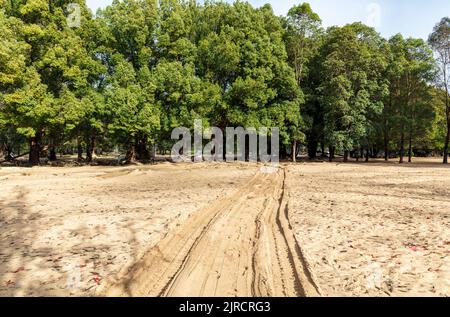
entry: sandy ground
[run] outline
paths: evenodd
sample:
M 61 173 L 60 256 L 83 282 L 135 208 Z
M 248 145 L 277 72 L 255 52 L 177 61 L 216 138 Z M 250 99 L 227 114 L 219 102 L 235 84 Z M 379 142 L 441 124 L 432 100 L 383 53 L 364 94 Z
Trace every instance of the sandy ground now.
M 322 163 L 290 166 L 287 186 L 291 191 L 289 211 L 296 235 L 305 252 L 323 294 L 329 296 L 450 296 L 450 169 L 442 167 L 437 161 L 425 160 L 418 164 L 400 166 L 396 164 L 336 164 Z
M 209 296 L 231 297 L 304 296 L 319 296 L 319 290 L 312 280 L 302 253 L 292 232 L 286 212 L 287 202 L 284 189 L 285 170 L 260 170 L 250 181 L 231 195 L 217 201 L 192 217 L 182 225 L 174 230 L 129 271 L 122 274 L 122 278 L 104 293 L 109 296 L 192 296 L 196 297 Z
M 153 167 L 131 167 L 123 168 L 111 167 L 49 168 L 45 167 L 29 169 L 15 168 L 0 168 L 0 296 L 38 296 L 95 295 L 105 282 L 124 268 L 136 262 L 171 230 L 186 220 L 188 216 L 222 196 L 226 196 L 253 176 L 255 169 L 236 166 L 232 167 L 173 166 L 164 164 Z
M 271 173 L 251 165 L 209 164 L 182 165 L 162 164 L 156 166 L 52 168 L 0 168 L 0 296 L 77 296 L 82 295 L 161 296 L 325 296 L 450 295 L 449 281 L 450 221 L 450 169 L 428 160 L 420 164 L 400 166 L 396 164 L 344 164 L 314 163 L 290 165 Z

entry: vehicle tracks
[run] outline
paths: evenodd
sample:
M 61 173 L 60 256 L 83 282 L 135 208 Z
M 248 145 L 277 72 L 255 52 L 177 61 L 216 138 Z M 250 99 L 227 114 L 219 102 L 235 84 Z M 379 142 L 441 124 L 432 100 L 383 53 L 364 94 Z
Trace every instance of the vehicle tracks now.
M 115 283 L 105 291 L 105 296 L 146 296 L 229 297 L 233 296 L 250 297 L 281 296 L 285 297 L 304 296 L 320 296 L 320 291 L 313 279 L 302 251 L 293 233 L 288 217 L 288 194 L 285 186 L 286 170 L 280 169 L 272 173 L 259 172 L 245 185 L 231 195 L 218 200 L 193 215 L 184 223 L 172 231 L 131 268 L 125 278 Z

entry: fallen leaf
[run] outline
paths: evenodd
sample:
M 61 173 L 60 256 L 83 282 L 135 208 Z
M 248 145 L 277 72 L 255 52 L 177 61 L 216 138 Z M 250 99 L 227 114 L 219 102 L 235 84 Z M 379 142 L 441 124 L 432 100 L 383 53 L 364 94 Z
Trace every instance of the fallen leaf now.
M 12 273 L 16 274 L 25 270 L 25 268 L 23 267 L 19 267 L 16 271 L 12 272 Z
M 90 280 L 94 281 L 97 285 L 100 285 L 101 281 L 102 280 L 100 276 L 95 276 Z
M 8 287 L 12 285 L 16 285 L 14 284 L 16 283 L 10 280 L 6 281 L 5 280 L 5 285 Z

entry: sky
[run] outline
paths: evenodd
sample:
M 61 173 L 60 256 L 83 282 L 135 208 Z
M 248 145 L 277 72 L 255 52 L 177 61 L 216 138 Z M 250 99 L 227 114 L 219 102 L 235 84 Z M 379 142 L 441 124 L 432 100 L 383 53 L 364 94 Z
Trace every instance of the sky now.
M 336 25 L 342 26 L 348 23 L 357 22 L 363 22 L 374 27 L 385 37 L 389 37 L 397 33 L 401 33 L 407 37 L 414 37 L 427 39 L 433 28 L 444 16 L 450 16 L 450 0 L 308 0 L 304 0 L 310 3 L 312 8 L 321 18 L 325 27 Z M 271 3 L 274 10 L 277 15 L 285 15 L 292 6 L 304 2 L 303 0 L 248 0 L 255 6 L 260 6 L 266 3 Z M 94 12 L 99 8 L 107 6 L 113 0 L 87 0 L 88 5 Z M 232 0 L 226 2 L 234 2 Z

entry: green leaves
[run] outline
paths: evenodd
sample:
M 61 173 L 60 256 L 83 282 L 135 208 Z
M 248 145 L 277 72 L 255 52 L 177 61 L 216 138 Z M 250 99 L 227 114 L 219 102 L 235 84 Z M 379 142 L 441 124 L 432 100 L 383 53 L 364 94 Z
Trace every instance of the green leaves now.
M 128 148 L 145 147 L 147 143 L 167 141 L 173 128 L 183 126 L 192 127 L 195 119 L 202 119 L 204 126 L 279 127 L 284 145 L 307 141 L 314 157 L 319 143 L 338 150 L 351 151 L 380 141 L 380 136 L 398 138 L 411 130 L 412 139 L 442 138 L 442 132 L 435 128 L 448 114 L 429 106 L 442 94 L 430 92 L 430 84 L 436 77 L 435 61 L 431 50 L 422 40 L 405 39 L 398 34 L 387 41 L 371 28 L 359 23 L 323 30 L 319 17 L 306 2 L 293 7 L 285 17 L 276 17 L 270 4 L 255 9 L 249 3 L 238 1 L 233 4 L 207 1 L 202 4 L 191 1 L 165 0 L 116 0 L 94 18 L 83 0 L 0 1 L 0 131 L 13 130 L 28 137 L 43 133 L 44 141 L 55 145 L 83 139 L 92 153 L 95 142 Z M 448 17 L 437 25 L 429 41 L 436 52 L 440 63 L 448 61 Z M 76 2 L 81 8 L 81 26 L 73 29 L 67 24 L 68 2 Z
M 360 145 L 364 140 L 373 121 L 381 113 L 382 107 L 381 99 L 386 91 L 381 77 L 386 64 L 383 58 L 378 44 L 382 42 L 381 38 L 371 29 L 358 23 L 339 28 L 335 27 L 330 29 L 325 40 L 321 53 L 321 72 L 324 78 L 318 89 L 324 109 L 324 124 L 325 140 L 340 150 L 352 150 Z

